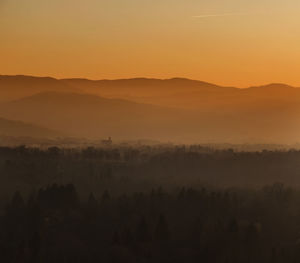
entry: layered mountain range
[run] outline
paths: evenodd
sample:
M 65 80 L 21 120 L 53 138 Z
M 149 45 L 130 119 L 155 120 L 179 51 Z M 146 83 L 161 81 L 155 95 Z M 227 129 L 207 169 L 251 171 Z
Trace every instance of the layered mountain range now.
M 111 80 L 62 79 L 22 76 L 0 76 L 0 118 L 20 122 L 24 125 L 32 125 L 37 127 L 36 131 L 43 129 L 56 132 L 48 133 L 40 131 L 40 135 L 55 136 L 60 133 L 70 136 L 93 138 L 100 138 L 111 136 L 116 139 L 151 139 L 155 140 L 194 143 L 219 142 L 242 143 L 294 143 L 300 141 L 300 89 L 283 84 L 271 84 L 263 86 L 241 89 L 233 87 L 225 87 L 199 81 L 177 78 L 164 80 L 143 78 L 135 79 Z M 9 135 L 17 132 L 3 128 L 4 124 L 0 120 L 0 133 Z M 32 136 L 37 136 L 38 132 L 32 132 Z M 15 128 L 22 133 L 22 128 Z

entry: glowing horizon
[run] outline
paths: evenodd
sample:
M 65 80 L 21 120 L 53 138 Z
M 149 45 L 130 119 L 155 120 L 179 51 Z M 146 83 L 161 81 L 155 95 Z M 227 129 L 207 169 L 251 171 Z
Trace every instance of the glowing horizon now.
M 1 0 L 0 5 L 0 30 L 2 34 L 0 46 L 0 74 L 12 75 L 16 74 L 62 78 L 114 79 L 143 77 L 164 79 L 179 77 L 200 80 L 227 86 L 244 87 L 269 83 L 285 83 L 295 86 L 300 86 L 298 71 L 300 64 L 300 48 L 298 44 L 300 39 L 300 19 L 297 12 L 300 8 L 300 3 L 295 0 L 255 0 L 248 3 L 232 0 L 226 2 L 218 0 L 204 1 L 163 0 L 157 3 L 145 0 L 106 0 L 102 1 L 90 0 L 85 1 L 55 0 L 50 2 L 34 0 Z

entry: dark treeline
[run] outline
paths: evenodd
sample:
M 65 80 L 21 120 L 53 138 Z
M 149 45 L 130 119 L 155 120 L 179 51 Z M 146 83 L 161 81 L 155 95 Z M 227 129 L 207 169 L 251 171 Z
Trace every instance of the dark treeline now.
M 62 149 L 55 147 L 44 150 L 37 148 L 28 148 L 21 146 L 16 148 L 0 147 L 0 199 L 8 199 L 13 191 L 19 190 L 28 194 L 31 190 L 55 183 L 62 184 L 73 183 L 82 197 L 87 197 L 90 192 L 94 192 L 96 196 L 107 189 L 113 194 L 119 195 L 125 193 L 131 193 L 137 191 L 148 191 L 153 188 L 162 186 L 166 189 L 173 189 L 177 187 L 202 186 L 227 187 L 259 187 L 276 182 L 281 182 L 289 186 L 299 186 L 300 164 L 300 151 L 293 150 L 285 151 L 237 152 L 230 150 L 215 150 L 199 146 L 157 147 L 144 146 L 138 147 L 95 148 L 91 147 L 82 149 L 77 148 L 71 149 Z
M 299 188 L 300 162 L 300 151 L 282 151 L 236 152 L 232 150 L 216 150 L 195 145 L 196 146 L 154 146 L 65 149 L 54 147 L 45 150 L 22 146 L 14 148 L 0 146 L 0 262 L 20 262 L 24 263 L 55 262 L 164 262 L 250 262 L 300 262 L 300 192 Z
M 103 192 L 98 200 L 92 192 L 87 199 L 81 200 L 73 184 L 67 185 L 52 185 L 32 193 L 26 200 L 19 191 L 15 193 L 0 219 L 0 262 L 71 262 L 176 262 L 271 262 L 299 262 L 300 258 L 300 192 L 286 188 L 281 184 L 275 184 L 259 190 L 211 190 L 204 188 L 198 190 L 182 188 L 172 192 L 167 192 L 160 188 L 143 193 L 139 192 L 127 195 L 112 197 L 108 191 Z

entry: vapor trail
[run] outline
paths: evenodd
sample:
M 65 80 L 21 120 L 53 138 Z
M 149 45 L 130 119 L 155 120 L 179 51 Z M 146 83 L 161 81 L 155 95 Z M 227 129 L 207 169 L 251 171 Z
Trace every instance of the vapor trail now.
M 244 15 L 241 13 L 225 13 L 223 14 L 212 14 L 202 15 L 192 16 L 195 18 L 205 18 L 216 17 L 220 17 L 229 16 Z

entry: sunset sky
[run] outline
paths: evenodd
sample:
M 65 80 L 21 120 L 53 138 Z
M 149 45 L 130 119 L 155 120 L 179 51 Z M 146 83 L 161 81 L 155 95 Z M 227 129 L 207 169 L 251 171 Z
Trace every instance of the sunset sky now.
M 20 74 L 59 77 L 84 77 L 94 79 L 111 78 L 151 77 L 160 78 L 184 77 L 202 80 L 224 85 L 231 85 L 242 87 L 273 82 L 281 82 L 300 86 L 300 0 L 126 0 L 0 0 L 0 74 Z

